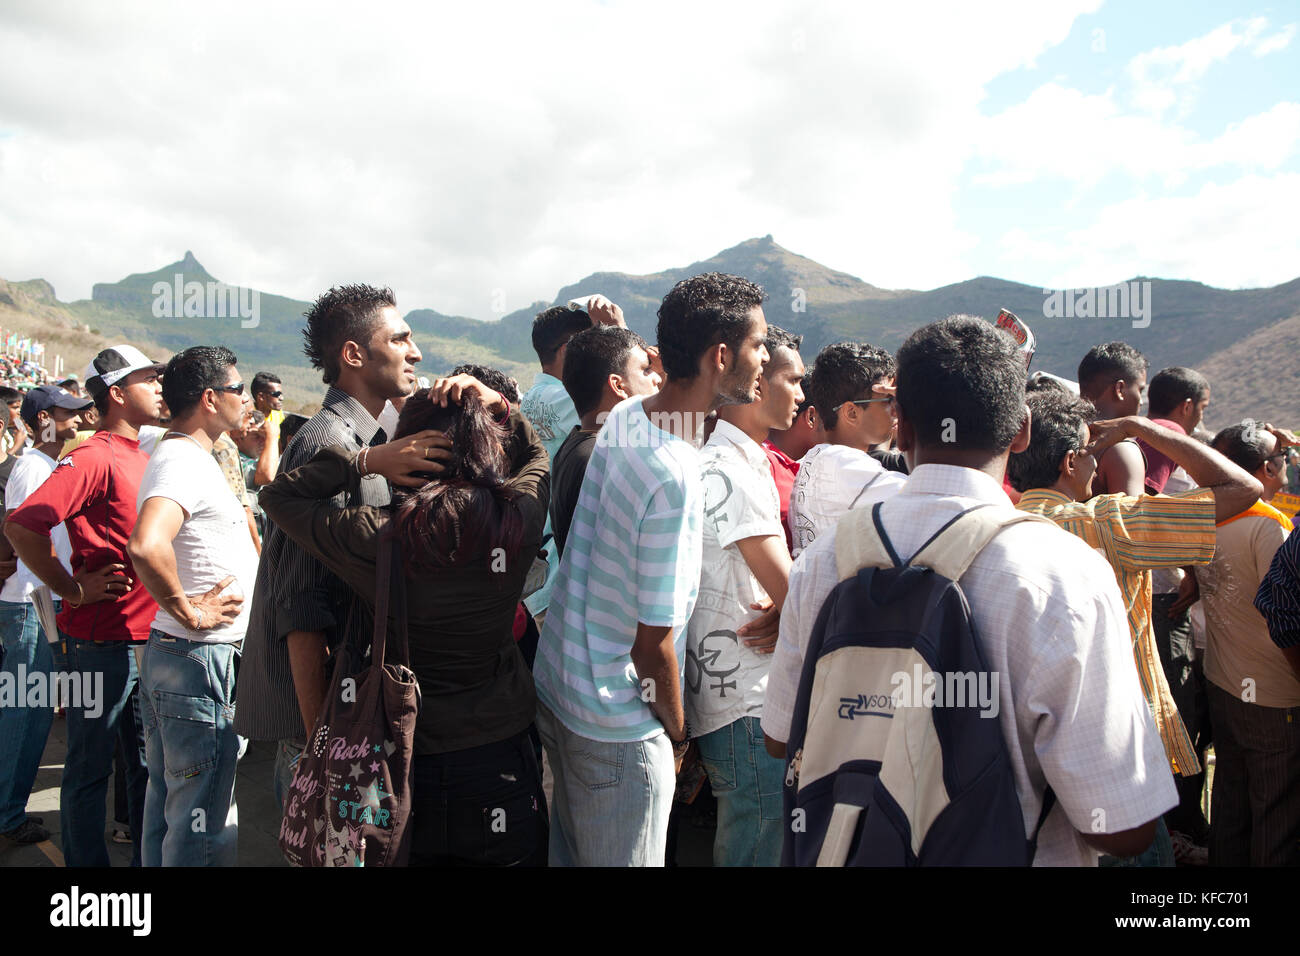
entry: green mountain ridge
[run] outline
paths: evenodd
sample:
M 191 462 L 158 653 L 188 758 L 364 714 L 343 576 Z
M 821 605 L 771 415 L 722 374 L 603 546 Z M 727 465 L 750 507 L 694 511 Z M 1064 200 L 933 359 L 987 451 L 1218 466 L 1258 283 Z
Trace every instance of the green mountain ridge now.
M 1239 365 L 1243 340 L 1269 342 L 1269 328 L 1300 314 L 1300 279 L 1265 289 L 1223 290 L 1193 281 L 1138 277 L 1127 281 L 1149 290 L 1149 325 L 1137 329 L 1130 318 L 1070 318 L 1051 314 L 1048 290 L 987 275 L 925 291 L 884 289 L 784 249 L 770 235 L 744 241 L 708 259 L 647 275 L 600 271 L 559 289 L 552 303 L 538 302 L 490 322 L 419 307 L 405 314 L 424 356 L 420 369 L 431 377 L 467 361 L 494 365 L 515 376 L 526 389 L 538 371 L 530 337 L 533 316 L 544 307 L 598 291 L 621 304 L 629 326 L 654 342 L 657 310 L 664 294 L 679 280 L 708 270 L 742 274 L 763 286 L 769 297 L 764 306 L 768 321 L 802 336 L 807 361 L 829 342 L 854 339 L 895 350 L 919 325 L 960 311 L 992 319 L 1003 306 L 1018 314 L 1033 330 L 1039 347 L 1033 366 L 1073 379 L 1078 361 L 1093 344 L 1116 339 L 1127 341 L 1148 356 L 1153 371 L 1169 365 L 1216 366 L 1214 357 L 1233 349 Z M 210 317 L 184 315 L 185 284 L 196 282 L 219 297 L 240 291 L 215 279 L 188 250 L 181 260 L 151 272 L 133 274 L 117 282 L 94 284 L 91 299 L 61 304 L 46 281 L 0 282 L 0 327 L 15 328 L 15 314 L 37 320 L 35 335 L 63 329 L 97 330 L 103 337 L 145 343 L 163 354 L 203 341 L 225 343 L 239 355 L 241 367 L 277 371 L 294 396 L 310 404 L 322 393 L 319 376 L 301 357 L 301 331 L 308 302 L 259 291 L 256 326 L 237 315 Z M 1211 405 L 1210 420 L 1227 422 L 1252 413 L 1254 405 L 1270 397 L 1269 382 L 1254 382 L 1250 367 Z M 175 296 L 176 276 L 181 276 L 182 297 Z M 160 296 L 153 291 L 160 281 L 168 290 Z

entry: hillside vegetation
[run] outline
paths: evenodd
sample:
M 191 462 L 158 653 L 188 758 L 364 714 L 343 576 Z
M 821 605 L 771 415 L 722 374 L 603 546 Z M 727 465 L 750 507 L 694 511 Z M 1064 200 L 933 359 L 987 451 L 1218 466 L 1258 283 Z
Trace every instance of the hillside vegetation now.
M 530 339 L 532 318 L 543 307 L 599 291 L 621 304 L 630 327 L 654 342 L 657 308 L 665 293 L 680 279 L 709 270 L 741 274 L 761 284 L 769 294 L 764 308 L 768 321 L 803 336 L 806 361 L 832 341 L 854 339 L 896 350 L 915 327 L 960 311 L 992 319 L 1000 308 L 1009 308 L 1032 327 L 1039 347 L 1033 366 L 1074 379 L 1079 360 L 1092 345 L 1119 338 L 1145 353 L 1153 371 L 1170 365 L 1198 366 L 1211 379 L 1214 394 L 1207 421 L 1212 427 L 1248 416 L 1291 422 L 1300 420 L 1300 407 L 1287 388 L 1287 367 L 1300 343 L 1300 279 L 1268 289 L 1220 290 L 1193 281 L 1138 278 L 1124 281 L 1138 293 L 1127 316 L 1068 317 L 1052 310 L 1049 290 L 992 277 L 981 277 L 927 291 L 884 289 L 791 252 L 768 237 L 747 240 L 708 259 L 648 275 L 600 271 L 560 288 L 552 302 L 538 302 L 495 321 L 480 321 L 420 307 L 405 314 L 423 354 L 422 374 L 436 376 L 465 361 L 500 367 L 527 388 L 538 371 Z M 237 315 L 186 316 L 182 301 L 160 302 L 154 285 L 196 282 L 230 292 L 188 252 L 178 262 L 115 282 L 95 284 L 91 300 L 61 303 L 45 281 L 0 282 L 0 326 L 46 340 L 50 357 L 62 352 L 69 369 L 80 372 L 94 352 L 113 341 L 129 340 L 163 357 L 190 344 L 218 341 L 234 349 L 244 370 L 272 369 L 285 381 L 291 406 L 312 409 L 322 393 L 319 374 L 308 367 L 300 352 L 303 315 L 310 303 L 260 291 L 256 326 Z

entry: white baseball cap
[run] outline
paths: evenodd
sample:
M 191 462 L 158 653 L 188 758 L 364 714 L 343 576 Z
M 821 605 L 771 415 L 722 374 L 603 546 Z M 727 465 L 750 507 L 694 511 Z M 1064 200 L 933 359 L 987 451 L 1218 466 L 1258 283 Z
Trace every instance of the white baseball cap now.
M 164 370 L 165 364 L 152 361 L 134 346 L 123 344 L 104 349 L 89 364 L 85 372 L 85 387 L 92 396 L 98 396 L 133 372 L 144 369 L 154 369 L 160 373 Z

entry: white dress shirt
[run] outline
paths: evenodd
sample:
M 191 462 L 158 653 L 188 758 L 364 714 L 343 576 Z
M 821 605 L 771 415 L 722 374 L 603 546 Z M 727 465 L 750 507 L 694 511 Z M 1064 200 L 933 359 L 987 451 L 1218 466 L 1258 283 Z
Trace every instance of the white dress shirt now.
M 831 532 L 841 517 L 851 509 L 864 507 L 891 496 L 903 486 L 907 477 L 900 473 L 888 471 L 873 457 L 860 449 L 838 444 L 822 443 L 809 450 L 801 460 L 790 497 L 789 518 L 793 544 L 792 554 L 796 557 L 820 535 Z
M 991 670 L 999 673 L 1000 726 L 1008 748 L 1028 837 L 1033 832 L 1048 783 L 1058 799 L 1041 833 L 1034 865 L 1095 865 L 1099 855 L 1078 832 L 1116 833 L 1148 823 L 1177 803 L 1177 794 L 1158 733 L 1138 685 L 1123 602 L 1111 567 L 1081 540 L 1058 528 L 1028 521 L 1002 530 L 976 558 L 960 582 L 970 604 L 974 629 Z M 769 678 L 761 724 L 767 737 L 788 741 L 803 658 L 817 615 L 838 580 L 834 530 L 823 535 L 795 561 Z M 882 504 L 881 519 L 897 552 L 906 559 L 958 512 L 984 502 L 1009 511 L 1013 508 L 997 480 L 974 469 L 941 465 L 917 466 L 900 492 Z

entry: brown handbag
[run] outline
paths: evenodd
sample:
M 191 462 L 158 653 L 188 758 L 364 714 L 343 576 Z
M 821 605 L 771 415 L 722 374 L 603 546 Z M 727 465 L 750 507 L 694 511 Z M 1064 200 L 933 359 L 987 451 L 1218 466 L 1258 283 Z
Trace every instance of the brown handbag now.
M 289 864 L 304 867 L 404 866 L 409 856 L 412 831 L 409 825 L 412 800 L 413 736 L 421 698 L 418 683 L 409 666 L 404 574 L 398 574 L 396 656 L 386 659 L 387 623 L 394 553 L 399 545 L 381 541 L 377 558 L 376 604 L 370 666 L 361 666 L 364 657 L 347 641 L 340 647 L 329 692 L 307 746 L 297 763 L 280 830 L 279 845 Z

